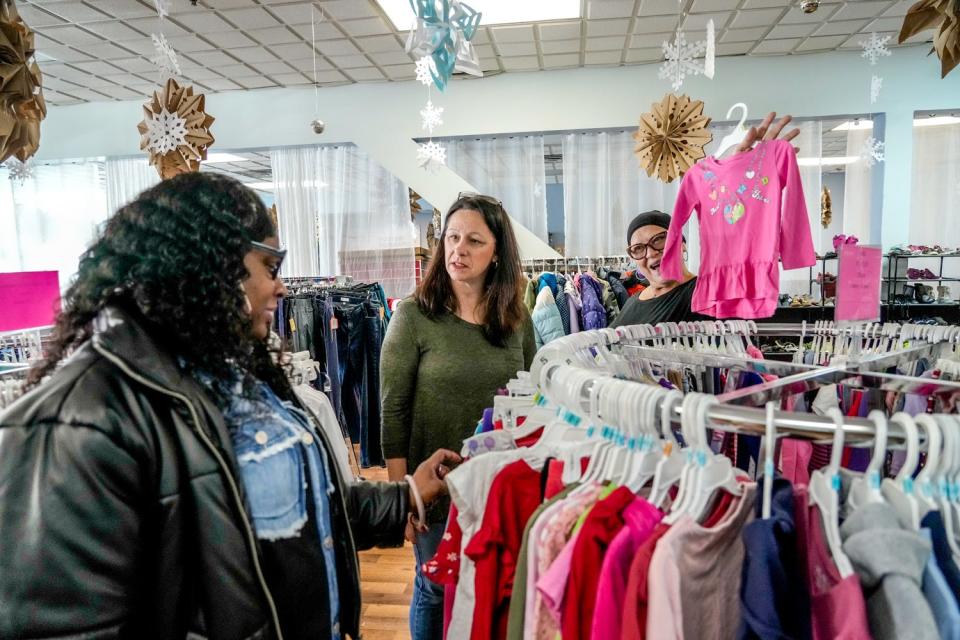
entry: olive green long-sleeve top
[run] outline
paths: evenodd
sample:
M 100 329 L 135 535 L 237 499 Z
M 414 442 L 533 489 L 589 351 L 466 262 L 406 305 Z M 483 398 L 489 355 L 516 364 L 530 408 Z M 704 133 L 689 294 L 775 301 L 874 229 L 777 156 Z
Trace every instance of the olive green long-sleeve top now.
M 464 439 L 472 435 L 484 408 L 492 406 L 494 394 L 521 370 L 529 369 L 536 351 L 532 322 L 527 318 L 521 329 L 509 338 L 506 348 L 494 346 L 485 339 L 480 326 L 469 323 L 450 313 L 433 320 L 428 319 L 413 299 L 402 301 L 392 318 L 382 346 L 380 371 L 382 414 L 381 441 L 385 458 L 406 458 L 410 472 L 440 447 L 459 452 Z M 437 505 L 437 509 L 431 509 L 431 522 L 441 521 L 446 514 L 445 506 Z

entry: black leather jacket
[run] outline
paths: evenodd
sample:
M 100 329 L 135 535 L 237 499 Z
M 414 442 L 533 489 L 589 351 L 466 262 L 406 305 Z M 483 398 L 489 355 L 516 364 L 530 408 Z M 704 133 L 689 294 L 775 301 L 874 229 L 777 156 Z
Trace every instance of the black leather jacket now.
M 264 578 L 230 437 L 220 413 L 193 379 L 183 375 L 174 361 L 130 314 L 112 308 L 98 317 L 96 335 L 45 383 L 0 415 L 0 638 L 141 638 L 180 639 L 198 636 L 224 640 L 281 638 L 275 607 Z M 348 483 L 333 469 L 337 492 L 330 500 L 336 537 L 342 633 L 359 638 L 360 596 L 357 549 L 401 545 L 408 507 L 407 488 L 404 483 Z M 330 451 L 322 428 L 315 433 Z

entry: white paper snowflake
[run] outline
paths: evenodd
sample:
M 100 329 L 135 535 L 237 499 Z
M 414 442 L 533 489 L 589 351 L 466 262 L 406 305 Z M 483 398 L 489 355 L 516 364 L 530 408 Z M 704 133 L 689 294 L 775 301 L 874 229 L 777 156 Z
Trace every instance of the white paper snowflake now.
M 418 163 L 421 168 L 435 168 L 446 163 L 446 149 L 441 144 L 431 141 L 419 145 L 418 150 Z
M 148 133 L 148 143 L 147 150 L 162 155 L 167 153 L 185 143 L 186 129 L 186 120 L 175 113 L 171 113 L 164 109 L 152 119 L 147 119 Z
M 27 180 L 32 179 L 34 172 L 34 165 L 32 161 L 22 162 L 15 158 L 11 158 L 5 163 L 8 170 L 8 176 L 11 182 L 16 181 L 22 186 Z
M 884 153 L 885 142 L 876 140 L 874 137 L 869 137 L 864 142 L 859 154 L 860 158 L 866 162 L 868 166 L 872 166 L 878 162 L 883 162 L 885 159 L 885 151 Z
M 702 75 L 705 71 L 704 63 L 698 58 L 705 53 L 708 44 L 704 41 L 687 42 L 682 31 L 677 31 L 673 42 L 663 41 L 662 48 L 665 59 L 658 72 L 658 77 L 663 80 L 669 80 L 675 92 L 679 90 L 684 80 L 688 76 Z
M 430 99 L 429 99 L 424 108 L 420 112 L 422 119 L 422 128 L 427 131 L 432 135 L 434 129 L 443 124 L 442 117 L 444 109 L 443 107 L 435 107 Z
M 171 46 L 166 39 L 164 34 L 151 34 L 155 49 L 156 54 L 152 61 L 160 70 L 162 79 L 164 80 L 170 77 L 182 75 L 175 50 Z
M 543 188 L 542 186 L 538 181 L 534 186 L 533 192 L 535 197 L 540 198 L 543 194 Z
M 428 86 L 434 82 L 432 74 L 435 73 L 436 69 L 435 64 L 432 57 L 426 56 L 418 59 L 416 63 L 416 79 L 423 85 Z
M 862 57 L 870 59 L 870 65 L 876 65 L 878 58 L 882 56 L 890 56 L 891 52 L 886 44 L 891 40 L 891 36 L 878 37 L 876 33 L 872 32 L 869 39 L 860 41 L 860 44 L 863 49 Z
M 162 19 L 169 15 L 169 10 L 170 0 L 154 0 L 154 4 L 157 12 L 160 18 Z
M 872 104 L 877 102 L 879 98 L 881 91 L 883 82 L 883 78 L 874 74 L 871 79 L 870 98 Z

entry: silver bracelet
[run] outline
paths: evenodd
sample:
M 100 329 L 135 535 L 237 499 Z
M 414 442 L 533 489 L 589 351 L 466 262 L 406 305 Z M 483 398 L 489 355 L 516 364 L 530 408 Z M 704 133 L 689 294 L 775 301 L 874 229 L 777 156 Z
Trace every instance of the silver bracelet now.
M 416 483 L 412 475 L 408 474 L 403 477 L 412 490 L 417 509 L 417 517 L 412 520 L 415 528 L 422 531 L 426 529 L 426 523 L 425 508 L 423 500 Z

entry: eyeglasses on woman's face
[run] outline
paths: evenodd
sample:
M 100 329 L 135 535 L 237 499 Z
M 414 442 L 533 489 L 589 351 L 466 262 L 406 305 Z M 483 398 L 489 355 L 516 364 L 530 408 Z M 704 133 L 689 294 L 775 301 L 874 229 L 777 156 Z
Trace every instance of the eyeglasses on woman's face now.
M 268 272 L 273 280 L 277 279 L 283 262 L 287 253 L 287 249 L 278 249 L 267 244 L 251 240 L 250 244 L 253 249 L 271 256 L 277 258 L 277 261 L 268 267 Z
M 627 250 L 628 255 L 635 260 L 639 260 L 644 258 L 651 252 L 661 252 L 664 248 L 667 236 L 667 230 L 654 236 L 646 243 L 636 243 L 629 246 Z

